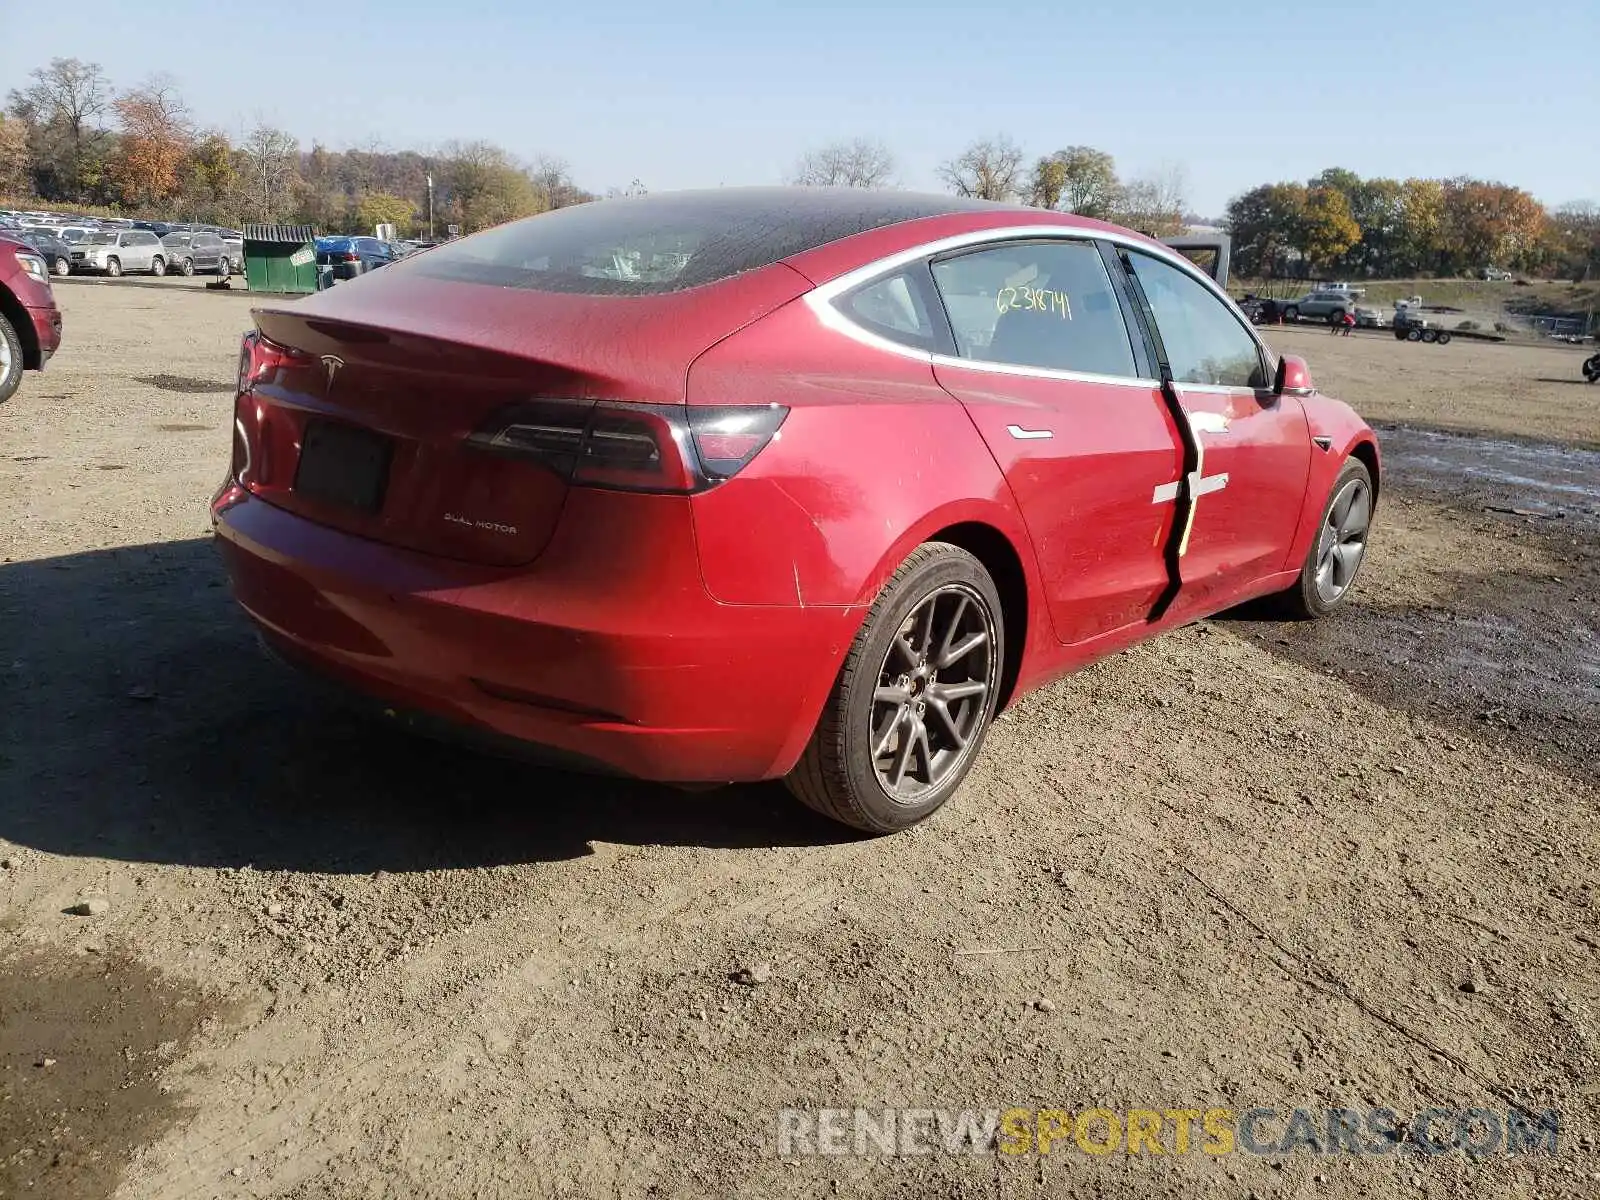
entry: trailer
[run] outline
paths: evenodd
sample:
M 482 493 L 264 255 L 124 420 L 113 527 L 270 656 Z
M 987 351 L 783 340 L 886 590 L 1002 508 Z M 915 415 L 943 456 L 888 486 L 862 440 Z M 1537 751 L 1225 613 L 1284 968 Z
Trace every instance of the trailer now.
M 1393 322 L 1394 335 L 1397 340 L 1442 344 L 1448 344 L 1452 337 L 1451 332 L 1423 316 L 1420 298 L 1414 297 L 1408 300 L 1395 302 L 1395 314 Z

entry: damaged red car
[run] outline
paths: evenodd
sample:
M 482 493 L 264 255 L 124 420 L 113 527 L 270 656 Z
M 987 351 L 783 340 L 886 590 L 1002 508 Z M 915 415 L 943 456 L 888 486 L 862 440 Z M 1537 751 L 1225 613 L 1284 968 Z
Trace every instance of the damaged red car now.
M 235 596 L 276 653 L 422 729 L 463 732 L 588 768 L 683 784 L 782 778 L 804 803 L 864 831 L 901 830 L 937 810 L 970 772 L 994 715 L 1027 691 L 1124 646 L 1252 598 L 1271 596 L 1289 612 L 1320 617 L 1345 602 L 1364 556 L 1380 479 L 1376 438 L 1351 408 L 1314 390 L 1304 362 L 1275 354 L 1206 272 L 1168 246 L 1119 228 L 1066 215 L 942 196 L 821 189 L 723 189 L 586 203 L 448 243 L 298 303 L 260 308 L 241 348 L 232 467 L 211 511 Z

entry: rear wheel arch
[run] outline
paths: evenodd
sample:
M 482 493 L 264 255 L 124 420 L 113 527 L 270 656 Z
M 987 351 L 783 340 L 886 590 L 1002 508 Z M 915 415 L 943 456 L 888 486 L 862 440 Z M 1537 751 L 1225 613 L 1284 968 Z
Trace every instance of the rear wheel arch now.
M 924 542 L 941 542 L 958 546 L 977 558 L 993 580 L 1001 601 L 1001 614 L 1004 624 L 1004 656 L 1001 666 L 997 714 L 1008 706 L 1018 680 L 1028 628 L 1029 610 L 1027 577 L 1021 556 L 1010 538 L 995 526 L 976 521 L 967 521 L 948 526 L 929 535 Z

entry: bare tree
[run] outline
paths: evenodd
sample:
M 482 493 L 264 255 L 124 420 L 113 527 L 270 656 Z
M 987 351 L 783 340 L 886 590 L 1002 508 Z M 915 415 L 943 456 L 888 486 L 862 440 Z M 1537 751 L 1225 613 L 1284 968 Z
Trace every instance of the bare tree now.
M 605 194 L 605 199 L 615 199 L 637 197 L 647 195 L 648 190 L 642 181 L 637 177 L 625 188 L 612 187 L 608 188 Z
M 297 177 L 298 144 L 291 134 L 261 123 L 247 135 L 241 148 L 246 160 L 252 204 L 261 220 L 272 221 L 279 219 L 288 207 Z
M 1006 135 L 998 135 L 974 143 L 956 158 L 938 167 L 939 177 L 958 195 L 996 201 L 1012 200 L 1022 189 L 1023 150 Z
M 1182 232 L 1184 225 L 1183 213 L 1186 209 L 1187 175 L 1182 165 L 1168 165 L 1154 173 L 1131 181 L 1124 186 L 1112 218 L 1119 223 L 1155 237 L 1173 236 Z
M 853 140 L 836 142 L 810 151 L 803 155 L 796 165 L 792 178 L 792 183 L 803 186 L 844 186 L 868 189 L 890 187 L 896 167 L 893 155 L 883 142 L 857 137 Z
M 582 202 L 583 195 L 572 179 L 570 167 L 566 160 L 555 156 L 540 154 L 526 171 L 546 211 Z
M 109 140 L 100 121 L 108 111 L 113 91 L 100 65 L 71 58 L 54 58 L 46 67 L 35 69 L 30 76 L 33 82 L 26 88 L 10 90 L 6 101 L 11 112 L 40 134 L 34 150 L 40 165 L 56 179 L 59 187 L 76 198 L 81 196 L 89 179 L 98 175 L 98 164 Z

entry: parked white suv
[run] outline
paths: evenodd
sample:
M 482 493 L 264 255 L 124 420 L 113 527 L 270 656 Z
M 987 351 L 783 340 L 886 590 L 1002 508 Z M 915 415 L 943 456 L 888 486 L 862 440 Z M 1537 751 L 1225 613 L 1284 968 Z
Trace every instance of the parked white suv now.
M 135 229 L 103 228 L 94 232 L 90 237 L 76 245 L 72 251 L 72 265 L 75 270 L 100 271 L 114 277 L 129 272 L 147 272 L 159 276 L 165 273 L 167 258 L 159 238 L 152 232 Z

